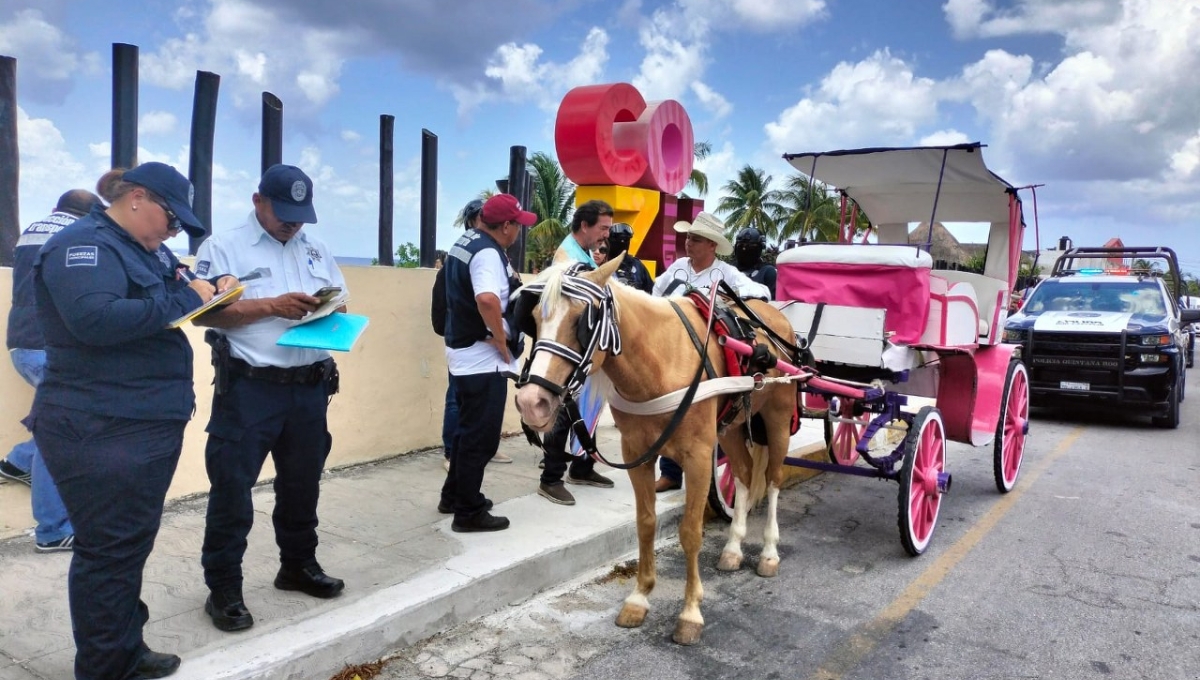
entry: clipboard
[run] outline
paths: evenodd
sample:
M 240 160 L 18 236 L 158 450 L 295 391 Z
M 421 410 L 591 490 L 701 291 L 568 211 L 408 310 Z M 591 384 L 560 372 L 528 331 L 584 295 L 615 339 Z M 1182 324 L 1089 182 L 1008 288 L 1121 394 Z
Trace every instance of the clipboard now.
M 277 341 L 277 345 L 284 346 L 345 352 L 350 350 L 369 324 L 369 318 L 362 315 L 343 313 L 333 313 L 318 319 L 293 326 L 283 333 Z
M 176 319 L 167 325 L 167 329 L 175 329 L 215 308 L 222 307 L 232 303 L 239 299 L 245 290 L 245 285 L 238 285 L 220 294 L 216 295 L 203 305 L 192 311 L 187 313 Z

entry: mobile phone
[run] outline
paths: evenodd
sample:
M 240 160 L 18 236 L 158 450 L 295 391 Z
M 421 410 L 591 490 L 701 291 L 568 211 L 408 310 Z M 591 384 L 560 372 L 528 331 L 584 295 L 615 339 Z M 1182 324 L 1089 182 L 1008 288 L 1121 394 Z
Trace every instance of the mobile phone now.
M 337 286 L 327 286 L 321 288 L 314 293 L 313 296 L 319 298 L 322 302 L 326 302 L 333 298 L 341 293 L 342 288 Z

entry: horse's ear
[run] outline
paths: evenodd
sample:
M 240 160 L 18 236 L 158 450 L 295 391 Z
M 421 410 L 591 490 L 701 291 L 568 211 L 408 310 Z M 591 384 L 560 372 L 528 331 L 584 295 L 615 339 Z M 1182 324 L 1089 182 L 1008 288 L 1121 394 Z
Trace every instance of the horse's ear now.
M 607 261 L 596 270 L 584 273 L 585 277 L 600 286 L 604 286 L 612 275 L 620 265 L 625 256 L 625 252 L 623 252 L 615 258 Z

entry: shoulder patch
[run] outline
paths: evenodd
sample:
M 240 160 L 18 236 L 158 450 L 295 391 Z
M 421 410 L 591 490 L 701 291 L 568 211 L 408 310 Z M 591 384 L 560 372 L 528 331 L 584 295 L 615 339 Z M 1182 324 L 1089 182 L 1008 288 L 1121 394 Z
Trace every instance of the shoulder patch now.
M 65 255 L 65 267 L 84 266 L 97 266 L 98 260 L 98 250 L 97 246 L 71 246 L 67 248 Z
M 195 271 L 198 277 L 207 277 L 211 264 L 211 262 L 207 260 L 201 260 L 196 263 Z

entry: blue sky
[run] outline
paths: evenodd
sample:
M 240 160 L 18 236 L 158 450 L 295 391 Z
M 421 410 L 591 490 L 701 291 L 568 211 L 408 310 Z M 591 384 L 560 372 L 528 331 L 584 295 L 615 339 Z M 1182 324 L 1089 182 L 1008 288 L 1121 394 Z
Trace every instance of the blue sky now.
M 284 161 L 302 166 L 314 177 L 319 224 L 310 228 L 344 256 L 375 256 L 378 121 L 381 113 L 396 115 L 395 243 L 418 241 L 420 133 L 424 127 L 439 135 L 438 242 L 443 248 L 454 238 L 453 217 L 464 203 L 507 172 L 508 148 L 515 143 L 552 154 L 555 106 L 572 86 L 632 81 L 649 100 L 675 98 L 689 110 L 697 139 L 711 142 L 715 154 L 700 166 L 711 178 L 710 204 L 720 197 L 720 187 L 746 163 L 763 169 L 779 183 L 791 170 L 780 154 L 856 147 L 982 141 L 991 168 L 1014 184 L 1045 183 L 1038 195 L 1043 248 L 1067 234 L 1079 245 L 1099 245 L 1114 235 L 1131 245 L 1170 245 L 1178 251 L 1185 269 L 1200 275 L 1200 119 L 1200 0 L 439 0 L 129 0 L 120 6 L 79 0 L 6 0 L 0 8 L 0 54 L 17 57 L 21 164 L 20 215 L 25 224 L 44 215 L 64 188 L 92 185 L 109 164 L 111 44 L 122 41 L 140 46 L 139 159 L 168 161 L 186 172 L 192 93 L 197 69 L 222 75 L 215 152 L 213 219 L 216 232 L 242 222 L 257 182 L 261 91 L 271 91 L 284 99 Z

